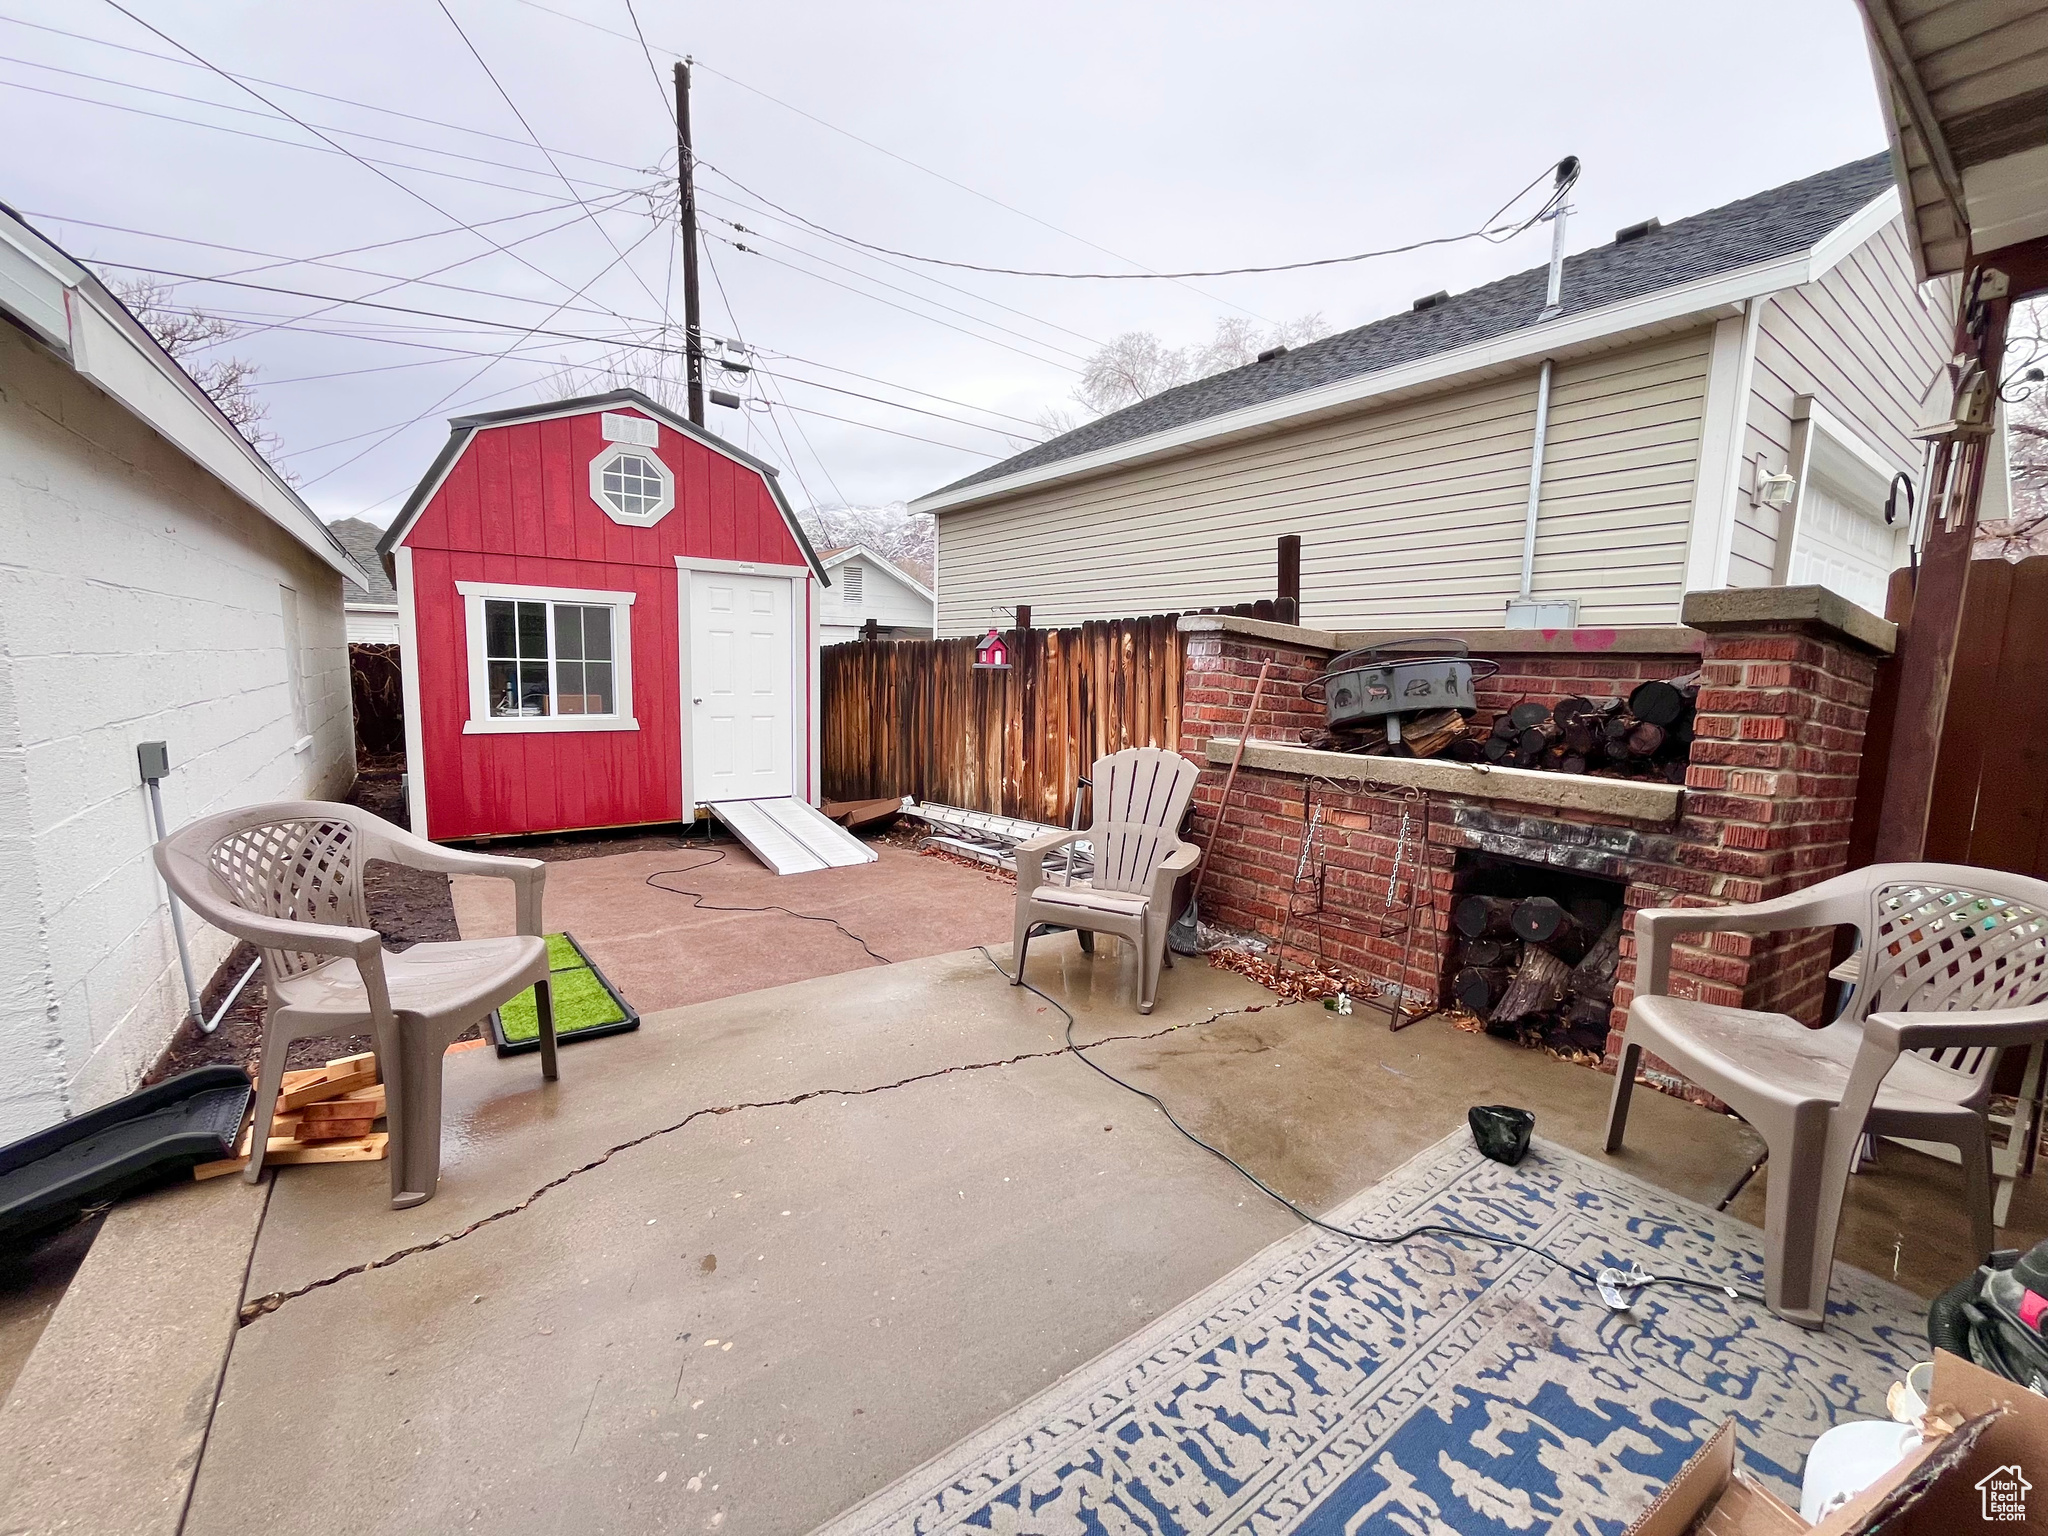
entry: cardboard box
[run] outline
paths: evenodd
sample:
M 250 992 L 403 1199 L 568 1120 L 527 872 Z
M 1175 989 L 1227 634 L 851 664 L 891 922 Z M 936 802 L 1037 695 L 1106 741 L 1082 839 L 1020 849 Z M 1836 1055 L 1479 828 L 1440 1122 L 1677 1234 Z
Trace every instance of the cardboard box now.
M 2048 1532 L 2048 1400 L 1958 1357 L 1938 1351 L 1928 1420 L 1935 1435 L 1874 1485 L 1812 1527 L 1767 1489 L 1746 1479 L 1737 1468 L 1735 1425 L 1727 1420 L 1627 1532 L 1627 1536 L 1965 1536 L 1974 1532 Z

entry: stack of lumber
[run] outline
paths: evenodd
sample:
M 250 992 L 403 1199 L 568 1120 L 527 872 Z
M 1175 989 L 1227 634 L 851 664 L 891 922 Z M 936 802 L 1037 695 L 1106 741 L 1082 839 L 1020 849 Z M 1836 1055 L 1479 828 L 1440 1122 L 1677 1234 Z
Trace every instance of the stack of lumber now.
M 1452 916 L 1454 939 L 1452 992 L 1458 1004 L 1486 1021 L 1487 1032 L 1577 1053 L 1604 1053 L 1622 932 L 1622 912 L 1611 904 L 1588 898 L 1562 903 L 1549 897 L 1467 895 L 1454 904 Z
M 1478 741 L 1472 738 L 1466 714 L 1457 709 L 1402 715 L 1400 743 L 1389 743 L 1383 721 L 1372 721 L 1345 728 L 1310 727 L 1300 732 L 1303 744 L 1317 749 L 1406 758 L 1446 756 L 1479 761 Z
M 1502 765 L 1582 774 L 1683 783 L 1690 752 L 1698 675 L 1644 682 L 1627 699 L 1568 697 L 1550 706 L 1534 700 L 1520 703 L 1496 717 L 1482 747 L 1485 760 Z
M 388 1157 L 388 1132 L 372 1129 L 385 1113 L 385 1088 L 380 1081 L 374 1051 L 328 1061 L 324 1067 L 284 1073 L 264 1156 L 265 1165 L 375 1161 Z M 252 1127 L 245 1124 L 236 1156 L 195 1166 L 194 1179 L 204 1180 L 244 1169 L 248 1164 Z

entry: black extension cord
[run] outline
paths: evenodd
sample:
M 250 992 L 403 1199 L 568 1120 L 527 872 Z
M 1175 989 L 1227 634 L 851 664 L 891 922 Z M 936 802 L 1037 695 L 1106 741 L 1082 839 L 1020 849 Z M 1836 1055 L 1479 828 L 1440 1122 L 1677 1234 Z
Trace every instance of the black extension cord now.
M 677 888 L 657 883 L 663 876 L 686 875 L 723 861 L 726 855 L 723 849 L 710 852 L 708 857 L 688 866 L 655 871 L 646 878 L 645 884 L 654 889 L 690 898 L 696 910 L 724 912 L 759 913 L 778 912 L 799 920 L 828 924 L 859 945 L 873 959 L 882 965 L 891 963 L 887 957 L 878 953 L 860 936 L 832 917 L 799 912 L 777 904 L 756 906 L 715 904 L 708 901 L 705 893 Z
M 1370 1245 L 1395 1247 L 1427 1234 L 1462 1238 L 1528 1253 L 1548 1261 L 1598 1293 L 1601 1277 L 1540 1247 L 1494 1233 L 1441 1224 L 1422 1224 L 1392 1236 L 1377 1236 L 1332 1224 L 1299 1206 L 1224 1151 L 1206 1141 L 1184 1126 L 1160 1097 L 1115 1075 L 1093 1060 L 1073 1039 L 1076 1018 L 1060 1000 L 1019 978 L 1022 987 L 1060 1011 L 1065 1019 L 1066 1049 L 1108 1081 L 1152 1103 L 1184 1138 L 1229 1166 L 1254 1187 L 1306 1223 L 1332 1234 Z M 1718 1282 L 1683 1276 L 1652 1274 L 1624 1288 L 1637 1289 L 1666 1285 L 1711 1291 L 1761 1305 L 1766 1303 L 1762 1295 Z M 1010 977 L 985 945 L 977 947 L 999 974 Z

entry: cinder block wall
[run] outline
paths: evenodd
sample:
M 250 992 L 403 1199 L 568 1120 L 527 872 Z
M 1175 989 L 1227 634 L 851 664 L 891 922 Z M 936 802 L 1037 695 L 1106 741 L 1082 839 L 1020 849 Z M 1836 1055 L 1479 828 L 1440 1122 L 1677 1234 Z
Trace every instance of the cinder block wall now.
M 167 1042 L 185 1008 L 163 891 L 148 857 L 153 836 L 134 751 L 140 740 L 166 739 L 174 767 L 164 789 L 169 824 L 256 800 L 344 795 L 353 777 L 352 725 L 340 576 L 124 411 L 10 328 L 0 327 L 0 873 L 0 1142 L 12 1140 L 130 1090 Z M 282 588 L 298 593 L 304 717 L 296 722 L 288 694 Z M 188 923 L 202 983 L 231 948 L 225 935 Z

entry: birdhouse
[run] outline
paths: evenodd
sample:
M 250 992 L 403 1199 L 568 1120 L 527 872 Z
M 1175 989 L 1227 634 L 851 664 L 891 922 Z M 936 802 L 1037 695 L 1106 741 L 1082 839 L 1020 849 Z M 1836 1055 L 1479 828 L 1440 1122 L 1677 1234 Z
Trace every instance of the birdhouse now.
M 994 669 L 1007 670 L 1010 666 L 1007 644 L 992 627 L 977 645 L 975 667 L 979 669 Z

